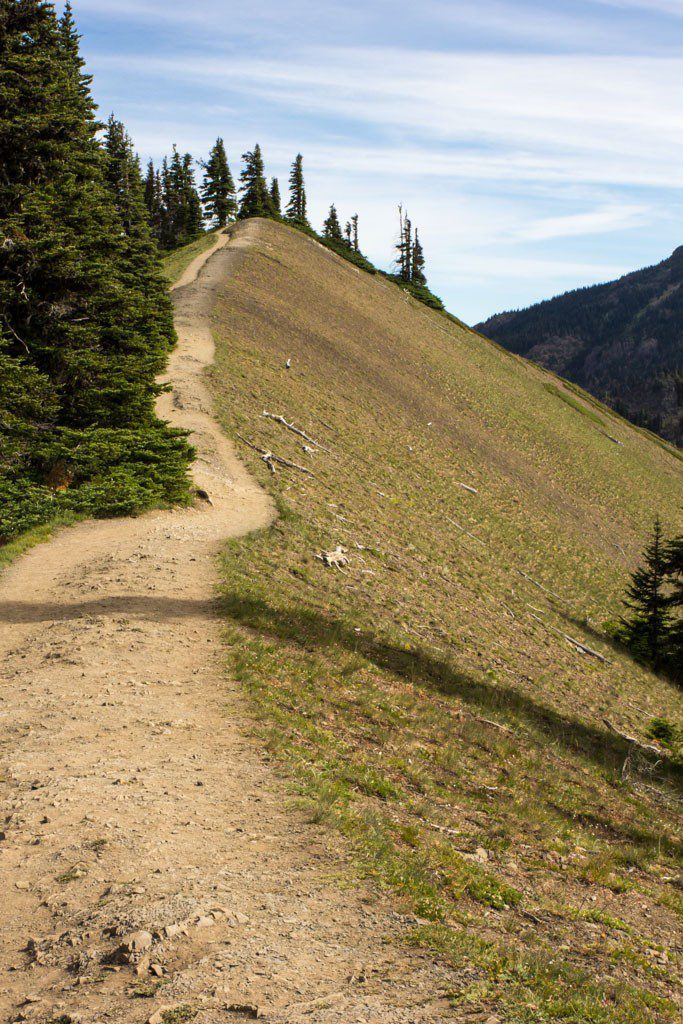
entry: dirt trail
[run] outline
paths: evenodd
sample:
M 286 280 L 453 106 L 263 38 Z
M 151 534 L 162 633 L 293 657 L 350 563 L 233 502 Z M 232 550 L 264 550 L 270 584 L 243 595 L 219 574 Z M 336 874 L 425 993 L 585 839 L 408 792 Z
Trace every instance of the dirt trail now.
M 168 367 L 175 391 L 159 400 L 162 416 L 191 431 L 199 454 L 193 475 L 214 501 L 192 509 L 154 512 L 138 519 L 87 523 L 65 531 L 20 559 L 0 580 L 0 791 L 5 812 L 0 820 L 0 1020 L 143 1023 L 163 1007 L 190 1006 L 198 1024 L 246 1019 L 251 1004 L 272 1022 L 417 1022 L 449 1019 L 446 973 L 428 959 L 402 950 L 398 940 L 408 924 L 367 891 L 337 885 L 346 868 L 333 840 L 287 807 L 286 796 L 249 735 L 239 688 L 225 678 L 213 599 L 215 554 L 222 540 L 267 525 L 274 513 L 269 499 L 243 468 L 214 420 L 202 373 L 214 355 L 209 321 L 217 289 L 260 229 L 251 222 L 222 238 L 190 267 L 173 293 L 180 341 Z M 142 929 L 154 936 L 139 965 L 107 962 L 129 933 Z

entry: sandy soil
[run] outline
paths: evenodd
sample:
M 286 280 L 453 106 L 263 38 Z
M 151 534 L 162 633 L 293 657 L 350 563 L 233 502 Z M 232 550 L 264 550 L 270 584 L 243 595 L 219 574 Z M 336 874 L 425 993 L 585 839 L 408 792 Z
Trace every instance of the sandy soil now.
M 0 790 L 4 812 L 0 822 L 0 1016 L 2 1020 L 110 1022 L 159 1021 L 162 1008 L 191 1007 L 199 1024 L 260 1016 L 273 1022 L 421 1022 L 451 1019 L 446 994 L 453 980 L 427 957 L 405 951 L 399 940 L 410 924 L 362 887 L 343 885 L 348 866 L 335 840 L 297 815 L 251 737 L 243 699 L 223 671 L 219 621 L 214 611 L 215 556 L 223 539 L 266 526 L 274 516 L 271 502 L 242 466 L 214 419 L 202 371 L 213 359 L 210 319 L 216 292 L 260 226 L 251 222 L 223 237 L 188 269 L 173 293 L 180 341 L 168 367 L 174 390 L 159 401 L 162 416 L 192 431 L 198 454 L 193 476 L 212 498 L 190 509 L 156 512 L 134 520 L 90 522 L 68 530 L 22 557 L 0 579 Z M 180 1009 L 170 1020 L 191 1019 Z

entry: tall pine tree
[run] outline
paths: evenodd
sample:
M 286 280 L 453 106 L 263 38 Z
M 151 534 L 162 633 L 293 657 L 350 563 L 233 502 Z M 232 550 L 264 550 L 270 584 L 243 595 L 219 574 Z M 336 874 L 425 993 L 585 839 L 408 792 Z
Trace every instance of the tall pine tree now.
M 396 262 L 398 267 L 398 273 L 400 278 L 406 282 L 410 282 L 412 278 L 412 256 L 413 250 L 412 225 L 407 213 L 404 214 L 403 208 L 399 204 L 399 240 L 395 247 L 397 252 Z
M 204 177 L 201 189 L 201 196 L 205 213 L 213 227 L 223 228 L 227 223 L 235 218 L 237 211 L 235 187 L 222 138 L 218 138 L 210 153 L 208 161 L 203 165 L 204 171 Z
M 240 187 L 241 195 L 238 216 L 241 220 L 251 217 L 268 217 L 272 211 L 272 203 L 265 177 L 263 157 L 258 142 L 252 150 L 242 155 L 245 165 L 240 175 Z
M 426 286 L 425 263 L 423 248 L 420 242 L 417 228 L 414 235 L 411 264 L 411 279 L 413 283 L 423 286 Z
M 289 219 L 303 225 L 308 225 L 307 212 L 307 203 L 303 171 L 303 156 L 299 153 L 293 162 L 289 178 L 290 197 L 286 210 L 286 214 Z
M 271 214 L 276 217 L 280 217 L 282 212 L 281 205 L 281 198 L 278 177 L 272 177 L 269 191 L 271 206 Z
M 643 563 L 632 575 L 624 603 L 631 614 L 621 619 L 620 637 L 638 658 L 649 663 L 656 669 L 660 668 L 666 656 L 670 624 L 670 615 L 665 587 L 667 574 L 667 552 L 660 521 L 657 517 L 653 529 L 652 536 L 643 554 Z

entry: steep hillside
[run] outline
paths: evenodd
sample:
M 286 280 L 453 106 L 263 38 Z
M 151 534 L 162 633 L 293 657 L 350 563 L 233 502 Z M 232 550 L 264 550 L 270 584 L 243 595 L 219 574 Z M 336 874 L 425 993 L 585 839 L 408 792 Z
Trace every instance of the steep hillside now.
M 615 282 L 574 291 L 521 311 L 501 313 L 478 325 L 477 329 L 511 351 L 525 356 L 580 385 L 636 422 L 679 444 L 683 443 L 683 247 L 679 247 L 668 259 L 657 265 L 628 275 Z
M 680 692 L 610 645 L 601 624 L 618 614 L 620 595 L 657 511 L 670 528 L 678 525 L 683 478 L 679 454 L 547 373 L 416 303 L 390 282 L 363 274 L 300 233 L 263 220 L 214 310 L 217 361 L 210 375 L 217 408 L 249 467 L 277 498 L 281 517 L 271 529 L 231 543 L 223 556 L 221 598 L 230 671 L 244 681 L 269 748 L 315 818 L 345 833 L 360 871 L 395 893 L 398 907 L 415 916 L 415 940 L 453 965 L 451 999 L 459 1020 L 649 1022 L 676 1020 L 675 944 L 680 924 L 675 859 L 680 850 L 677 760 L 669 749 L 650 755 L 622 739 L 613 728 L 645 741 L 652 718 L 680 716 Z M 316 556 L 345 547 L 349 563 L 330 569 Z M 263 412 L 284 418 L 309 436 L 305 439 Z M 300 468 L 274 462 L 272 475 L 262 455 L 270 453 Z

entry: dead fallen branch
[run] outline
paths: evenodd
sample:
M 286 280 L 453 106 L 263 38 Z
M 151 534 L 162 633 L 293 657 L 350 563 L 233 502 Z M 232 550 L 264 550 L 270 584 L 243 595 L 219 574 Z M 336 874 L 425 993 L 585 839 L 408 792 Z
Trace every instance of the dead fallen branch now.
M 472 718 L 476 721 L 494 728 L 500 731 L 508 734 L 512 734 L 512 730 L 508 727 L 489 719 L 473 715 Z
M 533 618 L 549 631 L 557 635 L 569 643 L 581 653 L 594 657 L 601 662 L 605 664 L 612 664 L 601 653 L 586 645 L 558 629 L 550 625 L 532 611 L 531 614 Z
M 453 519 L 449 516 L 445 516 L 446 521 L 450 523 L 467 536 L 483 546 L 486 547 L 486 544 L 482 540 L 471 533 L 464 528 Z
M 622 442 L 605 432 L 601 431 L 602 434 L 608 439 L 615 444 L 619 446 L 624 446 Z
M 258 453 L 273 475 L 276 472 L 275 463 L 291 468 L 295 469 L 308 475 L 314 476 L 313 472 L 308 468 L 295 463 L 281 457 L 266 449 L 261 448 L 245 438 L 241 434 L 236 434 L 239 440 Z
M 645 744 L 637 738 L 625 733 L 619 729 L 607 718 L 603 718 L 604 724 L 613 732 L 626 742 L 642 751 L 656 755 L 658 757 L 662 757 L 663 753 L 661 749 L 651 744 Z
M 458 482 L 458 486 L 473 494 L 478 494 L 478 490 L 470 485 L 465 484 L 461 482 Z
M 305 432 L 296 427 L 293 423 L 288 422 L 283 416 L 270 413 L 264 410 L 262 415 L 266 418 L 270 419 L 286 427 L 287 429 L 301 437 L 306 441 L 315 446 L 326 453 L 331 454 L 330 450 L 312 438 Z
M 518 574 L 530 582 L 539 589 L 546 593 L 550 596 L 566 604 L 569 604 L 566 600 L 547 588 L 542 584 L 523 571 L 517 569 Z

